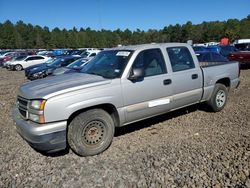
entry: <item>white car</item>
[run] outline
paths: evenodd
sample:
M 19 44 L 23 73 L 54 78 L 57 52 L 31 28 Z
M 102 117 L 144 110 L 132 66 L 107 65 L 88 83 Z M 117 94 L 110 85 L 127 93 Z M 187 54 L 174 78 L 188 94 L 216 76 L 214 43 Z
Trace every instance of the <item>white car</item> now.
M 32 56 L 21 57 L 23 56 L 18 57 L 13 61 L 7 62 L 9 63 L 5 66 L 9 69 L 19 71 L 24 69 L 30 66 L 46 62 L 46 61 L 51 58 L 45 56 L 39 55 L 30 55 Z
M 77 56 L 88 59 L 89 60 L 96 56 L 100 51 L 101 53 L 101 50 L 95 49 L 88 49 L 86 50 L 79 55 L 74 55 Z

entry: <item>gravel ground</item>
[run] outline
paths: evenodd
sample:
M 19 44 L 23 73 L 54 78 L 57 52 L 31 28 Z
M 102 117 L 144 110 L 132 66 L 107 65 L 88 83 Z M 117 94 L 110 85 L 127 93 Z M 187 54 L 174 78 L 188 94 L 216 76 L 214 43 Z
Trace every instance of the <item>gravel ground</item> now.
M 224 110 L 218 113 L 212 113 L 206 112 L 205 108 L 197 105 L 180 110 L 175 112 L 127 126 L 116 130 L 116 135 L 110 148 L 100 155 L 92 157 L 79 157 L 71 151 L 51 156 L 40 154 L 33 149 L 16 133 L 11 116 L 11 110 L 14 105 L 18 86 L 26 81 L 23 72 L 13 72 L 0 68 L 0 166 L 0 187 L 125 187 L 246 187 L 250 188 L 250 88 L 250 70 L 241 70 L 241 85 L 237 90 L 231 91 L 229 100 Z

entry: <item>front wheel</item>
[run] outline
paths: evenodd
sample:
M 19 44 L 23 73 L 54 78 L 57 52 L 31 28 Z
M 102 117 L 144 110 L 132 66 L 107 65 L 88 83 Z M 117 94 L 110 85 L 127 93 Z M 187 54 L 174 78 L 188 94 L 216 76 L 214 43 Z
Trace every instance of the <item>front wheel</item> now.
M 216 85 L 215 83 L 215 87 L 214 90 L 210 99 L 207 103 L 212 110 L 212 111 L 216 112 L 220 111 L 225 107 L 227 100 L 228 95 L 228 91 L 226 87 L 225 86 L 225 85 L 217 83 Z
M 23 69 L 22 65 L 18 64 L 16 65 L 15 65 L 14 69 L 17 71 L 21 71 Z
M 101 109 L 93 109 L 82 113 L 75 117 L 69 125 L 67 135 L 68 139 L 68 143 L 71 149 L 76 153 L 81 156 L 89 156 L 98 154 L 102 152 L 107 149 L 110 145 L 112 141 L 114 134 L 114 124 L 113 120 L 109 114 L 105 111 Z

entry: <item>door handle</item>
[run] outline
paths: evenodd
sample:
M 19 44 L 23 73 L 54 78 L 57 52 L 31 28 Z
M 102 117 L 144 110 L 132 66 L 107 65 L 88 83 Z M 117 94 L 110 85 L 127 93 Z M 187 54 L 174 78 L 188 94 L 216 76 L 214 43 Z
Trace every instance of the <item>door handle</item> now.
M 198 78 L 198 74 L 193 74 L 192 77 L 192 79 L 197 79 Z
M 167 79 L 163 81 L 164 86 L 165 85 L 168 85 L 172 83 L 172 80 L 171 79 Z

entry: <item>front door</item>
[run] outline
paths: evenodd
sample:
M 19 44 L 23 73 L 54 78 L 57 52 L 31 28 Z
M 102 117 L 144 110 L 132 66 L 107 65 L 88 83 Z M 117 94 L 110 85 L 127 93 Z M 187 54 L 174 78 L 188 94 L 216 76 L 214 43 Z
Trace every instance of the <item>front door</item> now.
M 124 123 L 129 123 L 137 120 L 142 119 L 169 111 L 171 108 L 171 101 L 172 87 L 171 82 L 169 82 L 170 79 L 167 73 L 166 66 L 162 53 L 160 49 L 148 49 L 140 52 L 137 56 L 131 68 L 143 68 L 145 72 L 144 79 L 133 82 L 127 79 L 122 79 L 122 86 L 125 110 L 126 122 Z

